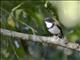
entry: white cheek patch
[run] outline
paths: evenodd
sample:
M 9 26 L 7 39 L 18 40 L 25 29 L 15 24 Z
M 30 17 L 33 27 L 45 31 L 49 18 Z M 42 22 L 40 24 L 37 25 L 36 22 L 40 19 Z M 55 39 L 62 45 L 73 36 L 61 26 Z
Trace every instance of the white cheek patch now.
M 45 21 L 47 28 L 50 28 L 52 25 L 52 23 L 46 22 Z

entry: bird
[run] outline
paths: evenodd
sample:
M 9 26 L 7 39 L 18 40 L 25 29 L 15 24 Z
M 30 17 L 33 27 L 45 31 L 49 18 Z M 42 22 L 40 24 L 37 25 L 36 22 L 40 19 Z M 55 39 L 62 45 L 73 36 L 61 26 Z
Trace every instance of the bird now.
M 63 38 L 64 37 L 63 34 L 61 26 L 58 24 L 57 23 L 54 18 L 53 20 L 51 17 L 48 17 L 44 19 L 45 24 L 48 30 L 52 35 L 57 36 L 60 38 Z

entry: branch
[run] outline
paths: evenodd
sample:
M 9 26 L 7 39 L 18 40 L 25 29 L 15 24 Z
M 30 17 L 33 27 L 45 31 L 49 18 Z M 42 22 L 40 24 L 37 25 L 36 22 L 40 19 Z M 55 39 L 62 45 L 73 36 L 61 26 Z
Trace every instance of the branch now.
M 32 40 L 32 41 L 44 43 L 45 41 L 45 43 L 56 44 L 63 47 L 70 49 L 75 50 L 80 52 L 80 45 L 79 45 L 75 43 L 67 42 L 69 43 L 65 44 L 65 39 L 61 39 L 55 36 L 51 37 L 40 36 L 36 35 L 26 34 L 18 32 L 8 30 L 4 29 L 1 29 L 0 27 L 0 34 L 4 35 L 15 38 L 19 38 L 23 40 Z

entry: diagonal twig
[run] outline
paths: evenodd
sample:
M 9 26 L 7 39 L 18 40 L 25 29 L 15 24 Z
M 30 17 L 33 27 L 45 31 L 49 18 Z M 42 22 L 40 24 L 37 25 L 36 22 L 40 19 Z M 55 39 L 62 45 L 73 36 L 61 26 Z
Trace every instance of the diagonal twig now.
M 0 34 L 3 35 L 9 36 L 14 38 L 16 38 L 14 37 L 19 38 L 23 40 L 27 40 L 25 41 L 30 40 L 32 41 L 44 43 L 45 41 L 45 43 L 56 44 L 63 47 L 70 49 L 75 50 L 80 52 L 80 45 L 79 45 L 75 43 L 68 42 L 66 45 L 64 41 L 63 43 L 64 39 L 58 39 L 60 38 L 56 39 L 57 37 L 56 36 L 50 37 L 40 36 L 36 35 L 26 34 L 22 33 L 9 30 L 5 29 L 1 29 L 0 27 Z

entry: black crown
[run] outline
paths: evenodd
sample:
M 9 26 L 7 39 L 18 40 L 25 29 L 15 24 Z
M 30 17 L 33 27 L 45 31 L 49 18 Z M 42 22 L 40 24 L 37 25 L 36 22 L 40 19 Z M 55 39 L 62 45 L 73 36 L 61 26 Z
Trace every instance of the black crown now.
M 50 22 L 54 22 L 54 21 L 51 17 L 47 17 L 46 19 L 45 17 L 45 21 Z

